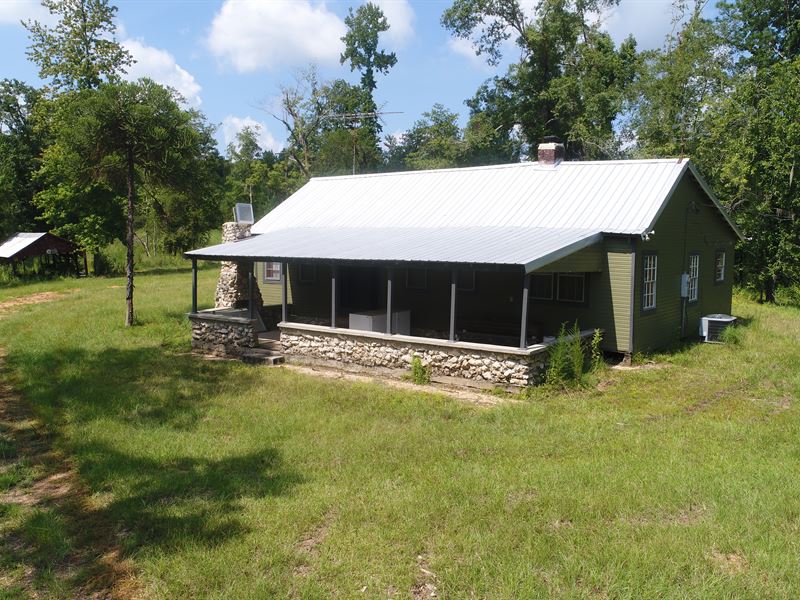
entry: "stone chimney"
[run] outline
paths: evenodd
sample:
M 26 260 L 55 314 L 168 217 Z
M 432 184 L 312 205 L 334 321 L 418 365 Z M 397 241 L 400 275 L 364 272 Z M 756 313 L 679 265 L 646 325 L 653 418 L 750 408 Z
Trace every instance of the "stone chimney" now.
M 215 308 L 246 308 L 248 304 L 248 271 L 249 263 L 227 262 L 223 260 L 215 296 Z M 232 222 L 225 222 L 222 227 L 222 244 L 250 237 L 251 225 Z M 256 277 L 254 292 L 256 308 L 260 309 L 264 305 Z
M 555 166 L 565 159 L 565 146 L 554 136 L 546 136 L 543 141 L 538 147 L 538 164 L 543 165 Z

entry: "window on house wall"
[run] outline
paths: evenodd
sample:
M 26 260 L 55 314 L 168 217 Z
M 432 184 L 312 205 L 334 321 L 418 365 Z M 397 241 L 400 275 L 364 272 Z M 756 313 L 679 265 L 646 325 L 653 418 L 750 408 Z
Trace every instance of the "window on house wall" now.
M 263 279 L 265 283 L 274 282 L 281 282 L 281 262 L 264 262 L 264 270 Z
M 410 268 L 406 270 L 406 289 L 423 290 L 427 289 L 427 270 L 422 268 Z
M 301 263 L 299 266 L 299 279 L 300 283 L 314 283 L 316 280 L 316 265 L 309 263 Z
M 700 258 L 698 254 L 693 254 L 689 256 L 688 281 L 688 298 L 690 302 L 697 301 L 699 293 L 699 266 Z
M 554 296 L 554 279 L 552 273 L 546 273 L 542 274 L 534 274 L 531 276 L 530 289 L 530 298 L 537 300 L 552 300 Z
M 585 274 L 559 273 L 557 280 L 557 297 L 558 301 L 565 302 L 581 303 L 585 302 Z
M 645 255 L 643 258 L 643 275 L 642 298 L 642 306 L 643 310 L 650 310 L 655 309 L 656 305 L 657 262 L 657 255 Z
M 721 282 L 725 280 L 726 256 L 725 251 L 717 251 L 715 261 L 715 282 Z
M 461 269 L 457 271 L 457 289 L 460 291 L 470 292 L 476 290 L 476 272 L 473 270 L 467 270 Z

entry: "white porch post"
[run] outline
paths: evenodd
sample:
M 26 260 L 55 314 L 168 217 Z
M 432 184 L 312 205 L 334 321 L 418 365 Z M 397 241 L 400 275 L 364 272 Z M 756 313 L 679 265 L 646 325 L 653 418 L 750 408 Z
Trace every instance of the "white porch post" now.
M 337 302 L 337 298 L 336 281 L 338 273 L 338 267 L 332 264 L 331 269 L 331 328 L 336 328 Z
M 522 294 L 521 326 L 520 335 L 520 349 L 527 349 L 527 330 L 529 289 L 530 285 L 530 275 L 526 273 L 524 276 L 524 280 Z
M 387 297 L 386 320 L 386 335 L 392 335 L 392 292 L 393 270 L 390 266 L 387 271 Z
M 450 314 L 449 341 L 454 343 L 455 339 L 456 315 L 456 302 L 457 280 L 457 270 L 453 269 L 451 272 L 451 291 Z
M 281 262 L 281 293 L 282 313 L 281 315 L 283 323 L 288 321 L 288 295 L 287 291 L 288 285 L 288 271 L 286 262 Z
M 193 258 L 192 259 L 192 308 L 191 312 L 194 314 L 197 313 L 197 285 L 198 287 L 197 278 L 197 259 Z
M 255 318 L 255 312 L 254 289 L 255 286 L 253 269 L 254 271 L 254 263 L 249 261 L 248 266 L 248 305 L 249 317 L 251 320 Z

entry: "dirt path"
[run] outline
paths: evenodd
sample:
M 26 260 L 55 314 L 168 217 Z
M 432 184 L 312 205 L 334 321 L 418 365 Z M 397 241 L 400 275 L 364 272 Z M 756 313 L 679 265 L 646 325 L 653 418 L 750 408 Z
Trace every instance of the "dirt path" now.
M 81 483 L 74 467 L 54 446 L 52 437 L 34 417 L 26 404 L 9 383 L 2 349 L 0 349 L 0 476 L 6 474 L 7 489 L 0 488 L 0 546 L 3 550 L 0 560 L 0 596 L 4 588 L 32 598 L 56 596 L 100 599 L 134 597 L 137 592 L 131 562 L 121 558 L 121 551 L 115 540 L 115 525 L 92 504 L 88 491 Z M 11 476 L 22 473 L 18 482 Z
M 77 291 L 77 289 L 60 292 L 41 292 L 13 298 L 0 302 L 0 319 L 6 314 L 14 311 L 24 306 L 29 305 L 53 301 L 66 296 Z
M 364 382 L 375 383 L 401 390 L 434 394 L 440 394 L 452 397 L 460 401 L 485 407 L 489 407 L 509 403 L 517 403 L 521 401 L 512 397 L 488 394 L 460 387 L 441 384 L 434 384 L 426 386 L 422 386 L 409 382 L 387 377 L 377 377 L 352 373 L 331 368 L 294 365 L 289 364 L 281 367 L 308 375 L 352 382 Z

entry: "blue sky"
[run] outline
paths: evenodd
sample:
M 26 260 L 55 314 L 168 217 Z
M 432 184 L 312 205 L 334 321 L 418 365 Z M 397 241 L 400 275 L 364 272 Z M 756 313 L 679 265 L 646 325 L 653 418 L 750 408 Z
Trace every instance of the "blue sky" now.
M 359 76 L 338 63 L 347 8 L 359 5 L 359 0 L 324 2 L 310 0 L 118 0 L 118 37 L 138 61 L 130 71 L 130 77 L 147 76 L 176 88 L 213 123 L 219 125 L 217 136 L 222 150 L 244 124 L 260 124 L 262 145 L 277 151 L 286 139 L 281 125 L 265 110 L 275 106 L 280 85 L 290 85 L 299 71 L 315 63 L 323 79 L 341 77 L 356 82 Z M 402 113 L 384 116 L 384 133 L 396 133 L 405 130 L 437 101 L 466 117 L 465 102 L 483 81 L 506 68 L 502 65 L 495 69 L 488 67 L 482 57 L 475 57 L 468 41 L 454 41 L 440 25 L 441 12 L 451 3 L 444 1 L 378 0 L 392 26 L 382 39 L 383 46 L 397 53 L 398 63 L 386 76 L 379 76 L 376 100 L 383 110 Z M 16 78 L 34 84 L 38 83 L 37 68 L 26 59 L 27 31 L 18 23 L 23 17 L 45 20 L 49 17 L 36 0 L 0 0 L 0 78 Z M 622 0 L 619 6 L 601 18 L 603 25 L 617 42 L 633 32 L 641 48 L 659 47 L 672 28 L 670 0 Z M 518 58 L 518 51 L 510 44 L 506 52 L 506 64 Z

